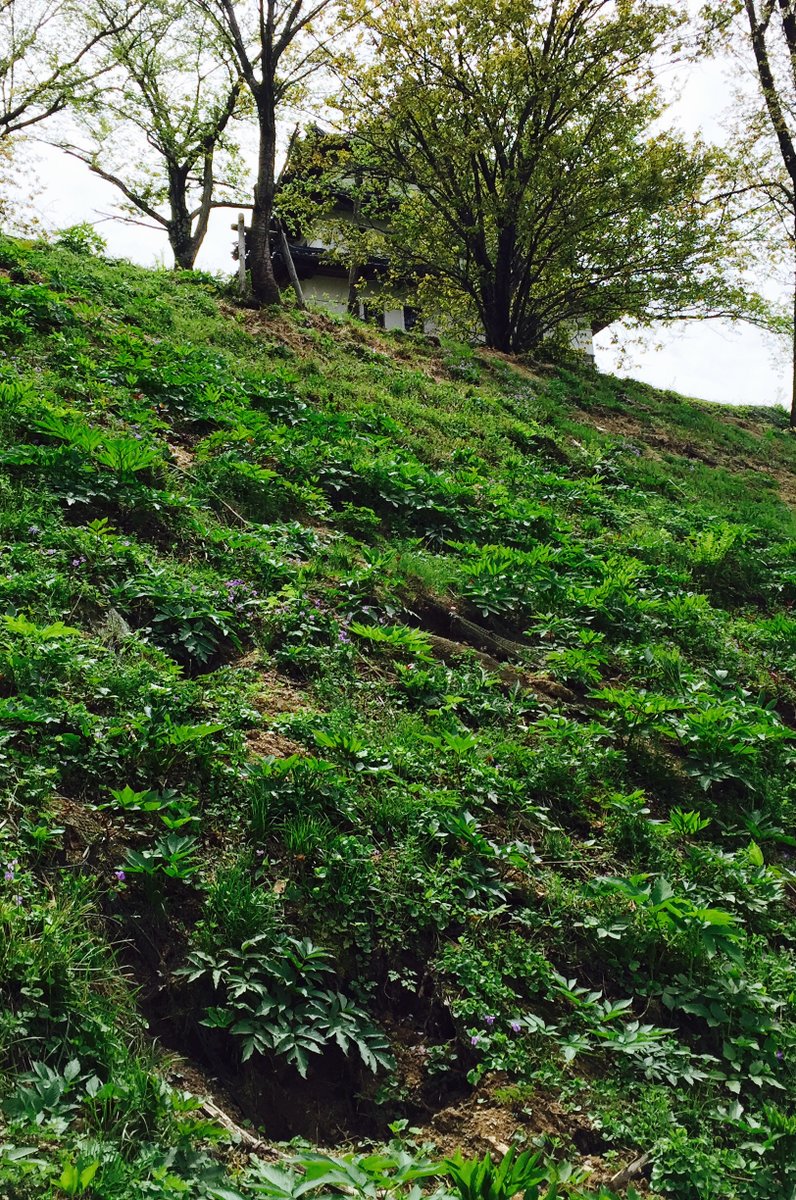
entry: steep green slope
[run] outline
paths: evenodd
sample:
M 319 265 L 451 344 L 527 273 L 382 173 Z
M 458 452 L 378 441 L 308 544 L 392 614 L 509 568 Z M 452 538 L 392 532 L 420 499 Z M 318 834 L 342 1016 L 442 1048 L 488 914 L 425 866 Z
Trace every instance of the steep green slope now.
M 412 1186 L 404 1155 L 503 1152 L 512 1142 L 539 1152 L 564 1196 L 598 1188 L 644 1154 L 633 1183 L 650 1196 L 779 1200 L 796 1188 L 793 727 L 796 723 L 796 519 L 796 448 L 782 411 L 712 407 L 575 367 L 536 368 L 322 316 L 261 315 L 237 308 L 210 278 L 142 270 L 57 247 L 0 242 L 0 589 L 0 713 L 3 801 L 0 897 L 0 1196 L 296 1196 L 302 1177 L 263 1166 L 266 1143 L 299 1135 L 325 1147 L 390 1138 L 398 1194 Z M 314 1185 L 374 1196 L 390 1192 L 373 1163 Z M 230 1145 L 219 1110 L 263 1139 Z M 474 1200 L 485 1192 L 452 1177 L 447 1186 Z

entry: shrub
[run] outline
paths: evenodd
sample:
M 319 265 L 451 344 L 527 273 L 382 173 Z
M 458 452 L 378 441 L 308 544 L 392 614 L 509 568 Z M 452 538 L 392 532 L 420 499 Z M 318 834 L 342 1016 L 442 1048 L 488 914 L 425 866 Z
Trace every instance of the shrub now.
M 328 953 L 314 946 L 308 939 L 298 940 L 283 934 L 274 941 L 271 934 L 262 934 L 243 942 L 239 950 L 230 948 L 211 954 L 196 950 L 189 955 L 188 965 L 177 973 L 192 982 L 210 978 L 222 1003 L 208 1010 L 203 1024 L 228 1031 L 241 1039 L 241 1054 L 244 1062 L 253 1054 L 273 1053 L 295 1067 L 306 1078 L 311 1054 L 318 1054 L 334 1043 L 346 1054 L 355 1049 L 366 1066 L 375 1072 L 379 1067 L 390 1069 L 394 1066 L 386 1039 L 370 1022 L 365 1012 L 345 995 L 326 986 L 328 977 L 333 971 Z

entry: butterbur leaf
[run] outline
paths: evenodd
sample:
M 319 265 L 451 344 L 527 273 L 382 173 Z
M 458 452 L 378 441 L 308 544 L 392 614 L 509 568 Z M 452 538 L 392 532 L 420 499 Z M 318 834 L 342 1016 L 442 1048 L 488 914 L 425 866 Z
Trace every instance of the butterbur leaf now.
M 63 1074 L 64 1079 L 68 1082 L 72 1081 L 78 1076 L 80 1069 L 80 1062 L 76 1058 L 69 1061 L 64 1069 Z
M 100 1164 L 100 1160 L 95 1160 L 80 1170 L 79 1177 L 79 1183 L 81 1190 L 85 1190 L 96 1174 Z
M 69 1195 L 74 1195 L 79 1184 L 79 1173 L 77 1167 L 70 1163 L 65 1165 L 59 1178 L 56 1186 Z
M 757 843 L 753 841 L 751 841 L 747 850 L 747 855 L 751 864 L 757 867 L 764 867 L 764 857 L 761 849 Z
M 161 739 L 163 743 L 172 746 L 179 746 L 208 737 L 222 730 L 224 725 L 218 724 L 203 724 L 191 725 L 169 725 Z

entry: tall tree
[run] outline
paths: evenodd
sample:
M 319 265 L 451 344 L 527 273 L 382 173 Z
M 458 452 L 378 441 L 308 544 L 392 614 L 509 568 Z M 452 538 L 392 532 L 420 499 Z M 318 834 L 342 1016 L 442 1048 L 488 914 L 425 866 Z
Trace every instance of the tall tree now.
M 597 330 L 625 315 L 640 320 L 705 315 L 734 315 L 755 308 L 726 266 L 741 245 L 726 199 L 709 193 L 715 158 L 705 147 L 661 130 L 663 107 L 652 68 L 677 42 L 680 20 L 675 11 L 652 0 L 537 0 L 437 0 L 350 0 L 369 37 L 368 54 L 359 62 L 337 64 L 345 85 L 340 102 L 347 125 L 355 123 L 365 167 L 390 186 L 388 247 L 398 270 L 414 269 L 421 291 L 436 294 L 438 304 L 458 303 L 478 319 L 490 345 L 508 352 L 531 349 L 568 322 L 587 321 Z
M 105 40 L 127 27 L 144 5 L 132 4 L 120 8 L 111 20 L 95 20 L 87 16 L 84 5 L 77 0 L 0 0 L 0 139 L 24 131 L 63 110 L 73 98 L 95 82 L 105 68 L 95 53 Z
M 108 71 L 101 94 L 87 96 L 73 106 L 78 124 L 87 137 L 80 145 L 62 138 L 58 144 L 70 154 L 85 162 L 96 175 L 113 184 L 126 199 L 125 212 L 143 214 L 167 233 L 177 268 L 192 269 L 207 231 L 212 208 L 230 202 L 242 185 L 242 164 L 234 142 L 227 136 L 231 120 L 244 112 L 245 89 L 233 59 L 220 48 L 215 25 L 183 0 L 150 0 L 136 19 L 121 26 L 120 18 L 127 5 L 123 0 L 93 0 L 91 7 L 97 20 L 117 26 L 104 45 Z
M 233 55 L 253 101 L 256 114 L 259 141 L 253 207 L 249 240 L 249 258 L 254 299 L 265 305 L 278 304 L 282 300 L 272 265 L 270 239 L 275 197 L 277 137 L 277 117 L 279 109 L 295 96 L 308 76 L 318 65 L 318 47 L 320 39 L 317 23 L 328 11 L 334 0 L 192 0 L 195 5 L 212 19 L 220 35 Z
M 792 373 L 790 427 L 796 430 L 796 6 L 792 0 L 736 0 L 728 5 L 705 9 L 713 29 L 731 33 L 734 18 L 741 15 L 755 67 L 762 111 L 750 111 L 746 132 L 744 161 L 746 185 L 764 196 L 789 248 L 793 266 L 792 328 Z M 773 157 L 769 152 L 772 137 L 776 149 Z

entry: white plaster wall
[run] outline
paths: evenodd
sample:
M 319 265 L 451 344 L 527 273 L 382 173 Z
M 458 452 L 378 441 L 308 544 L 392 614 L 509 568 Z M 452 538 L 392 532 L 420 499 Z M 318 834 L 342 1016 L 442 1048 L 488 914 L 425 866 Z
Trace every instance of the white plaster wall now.
M 399 309 L 393 309 L 385 311 L 385 330 L 405 330 L 403 308 Z
M 347 312 L 348 290 L 348 283 L 346 279 L 340 278 L 318 276 L 301 282 L 306 301 L 319 304 L 336 314 L 343 315 Z
M 573 322 L 571 328 L 569 342 L 571 349 L 578 353 L 582 354 L 589 358 L 594 359 L 595 355 L 593 337 L 589 324 L 578 324 Z
M 318 276 L 301 281 L 305 299 L 309 302 L 323 306 L 333 313 L 343 315 L 347 312 L 348 294 L 348 281 L 343 278 Z M 405 330 L 403 307 L 385 310 L 385 330 Z M 377 296 L 377 289 L 366 288 L 364 293 L 360 286 L 360 295 L 359 316 L 364 317 L 364 302 L 373 304 Z
M 335 314 L 344 315 L 347 311 L 348 283 L 346 278 L 318 276 L 301 282 L 307 302 L 319 304 Z M 590 325 L 573 321 L 567 323 L 566 329 L 571 349 L 593 360 L 594 356 L 594 346 Z M 387 330 L 405 330 L 403 308 L 392 308 L 385 311 L 384 326 Z M 378 301 L 378 288 L 366 287 L 363 292 L 360 285 L 359 315 L 364 318 L 364 306 L 366 302 L 374 306 Z M 439 334 L 440 326 L 432 317 L 423 320 L 423 331 L 428 334 Z

